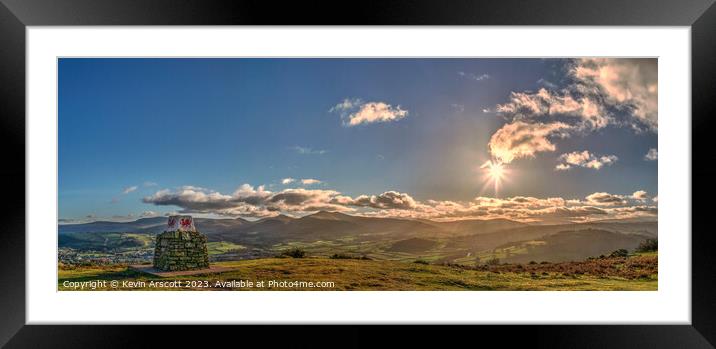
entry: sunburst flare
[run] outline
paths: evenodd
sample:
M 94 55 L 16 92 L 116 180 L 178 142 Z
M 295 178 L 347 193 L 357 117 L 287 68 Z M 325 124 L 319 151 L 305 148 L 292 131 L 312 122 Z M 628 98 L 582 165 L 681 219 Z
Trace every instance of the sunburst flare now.
M 509 173 L 509 169 L 502 162 L 496 161 L 488 160 L 480 167 L 483 171 L 485 179 L 485 187 L 491 184 L 493 185 L 495 195 L 497 196 L 501 187 L 503 182 L 506 181 L 507 177 Z

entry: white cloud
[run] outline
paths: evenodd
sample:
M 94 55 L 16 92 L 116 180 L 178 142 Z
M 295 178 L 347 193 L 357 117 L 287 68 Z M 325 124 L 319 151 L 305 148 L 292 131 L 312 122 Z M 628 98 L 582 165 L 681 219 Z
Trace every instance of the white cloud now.
M 158 183 L 150 181 L 145 181 L 143 184 L 143 186 L 147 187 L 151 187 L 159 185 L 158 184 Z
M 594 205 L 602 205 L 609 206 L 622 205 L 626 204 L 625 197 L 624 195 L 620 195 L 612 194 L 605 192 L 596 192 L 591 194 L 586 197 L 587 202 Z
M 310 185 L 317 184 L 321 183 L 321 181 L 316 179 L 301 179 L 301 183 L 305 185 Z
M 656 130 L 658 123 L 658 75 L 656 59 L 626 59 L 604 58 L 585 58 L 577 61 L 572 71 L 573 76 L 585 85 L 598 87 L 601 92 L 606 96 L 608 102 L 615 105 L 629 107 L 632 115 Z
M 157 212 L 149 210 L 150 211 L 146 211 L 142 212 L 140 216 L 143 217 L 155 217 L 160 215 Z
M 501 113 L 510 117 L 514 120 L 540 120 L 545 121 L 562 117 L 563 122 L 568 122 L 577 129 L 583 130 L 588 129 L 599 129 L 608 125 L 611 120 L 600 103 L 595 98 L 586 96 L 574 97 L 565 91 L 558 93 L 542 88 L 535 93 L 529 92 L 512 92 L 508 103 L 497 105 L 496 110 Z
M 549 88 L 541 88 L 536 92 L 527 91 L 511 93 L 507 102 L 496 106 L 496 111 L 507 119 L 508 123 L 495 133 L 490 142 L 491 154 L 498 160 L 508 162 L 521 157 L 533 157 L 535 153 L 542 151 L 555 151 L 555 146 L 550 140 L 556 131 L 562 138 L 576 134 L 582 135 L 604 128 L 609 125 L 628 126 L 638 131 L 650 130 L 655 132 L 658 126 L 657 107 L 657 72 L 655 59 L 580 59 L 572 61 L 568 68 L 570 82 L 564 89 L 556 90 L 553 85 L 541 83 Z M 538 134 L 531 137 L 524 132 L 516 132 L 525 129 L 537 130 Z M 565 170 L 574 166 L 563 162 L 557 166 L 557 170 Z M 604 162 L 601 158 L 590 165 L 594 168 L 603 166 Z M 558 131 L 545 125 L 559 125 Z M 504 142 L 495 142 L 498 137 L 502 138 Z M 520 144 L 512 147 L 508 144 Z M 604 158 L 608 162 L 612 158 Z
M 322 155 L 326 153 L 327 153 L 327 151 L 322 149 L 312 149 L 311 147 L 293 146 L 293 147 L 289 148 L 293 150 L 297 153 L 303 155 Z
M 110 217 L 103 217 L 102 220 L 106 220 L 118 222 L 128 222 L 137 220 L 138 216 L 138 215 L 131 213 L 129 213 L 125 215 L 114 215 Z M 96 221 L 98 219 L 92 219 L 92 221 Z
M 344 126 L 350 127 L 365 124 L 375 123 L 396 121 L 407 117 L 409 112 L 403 109 L 399 105 L 394 107 L 384 102 L 364 102 L 359 99 L 345 99 L 344 101 L 331 108 L 330 111 L 339 113 L 342 117 Z
M 540 78 L 537 82 L 537 83 L 546 87 L 550 89 L 556 89 L 557 87 L 557 85 L 549 81 L 542 78 Z
M 505 125 L 494 133 L 491 138 L 488 145 L 489 150 L 493 158 L 503 163 L 509 163 L 516 159 L 530 157 L 534 157 L 537 152 L 551 152 L 557 149 L 550 139 L 556 137 L 566 137 L 570 126 L 561 122 L 557 122 L 549 124 L 539 123 L 527 123 L 520 121 L 516 121 Z
M 124 194 L 128 194 L 132 192 L 137 190 L 138 188 L 138 186 L 129 186 L 131 187 L 127 187 L 121 192 Z
M 640 201 L 646 201 L 648 198 L 648 194 L 646 191 L 642 190 L 637 190 L 639 191 L 634 192 L 631 196 L 632 199 Z
M 58 224 L 78 224 L 92 222 L 97 220 L 99 218 L 94 214 L 89 214 L 82 218 L 59 218 L 58 220 Z
M 456 110 L 456 111 L 461 113 L 465 111 L 465 106 L 461 104 L 454 103 L 450 105 L 452 106 L 451 107 Z
M 416 202 L 409 194 L 393 191 L 388 191 L 378 195 L 363 195 L 359 196 L 354 199 L 347 199 L 343 201 L 338 200 L 343 204 L 351 206 L 359 206 L 386 209 L 410 209 L 416 207 Z M 345 196 L 340 198 L 346 198 Z
M 651 148 L 647 153 L 646 155 L 645 153 L 644 159 L 648 161 L 654 161 L 658 160 L 658 152 L 656 148 Z
M 293 178 L 283 178 L 281 181 L 282 184 L 285 185 L 289 184 L 295 181 L 295 179 Z
M 592 220 L 612 218 L 616 219 L 638 217 L 655 217 L 657 213 L 657 207 L 644 205 L 636 206 L 628 206 L 625 201 L 618 203 L 602 195 L 596 195 L 597 204 L 576 199 L 552 198 L 519 197 L 502 198 L 478 197 L 468 202 L 441 201 L 429 200 L 423 202 L 416 202 L 414 207 L 409 209 L 400 208 L 382 209 L 359 213 L 366 216 L 433 219 L 438 220 L 506 218 L 521 221 L 531 222 L 564 221 L 584 222 Z M 601 193 L 619 198 L 627 196 Z
M 232 196 L 211 191 L 211 192 L 191 187 L 183 187 L 174 192 L 167 189 L 161 190 L 150 196 L 144 198 L 142 202 L 160 205 L 172 205 L 182 207 L 191 205 L 194 209 L 199 210 L 221 209 L 232 205 Z
M 359 106 L 362 102 L 360 99 L 350 99 L 346 98 L 341 102 L 337 104 L 328 111 L 333 112 L 341 112 L 353 109 Z
M 570 165 L 561 163 L 555 167 L 555 170 L 561 171 L 565 171 L 571 169 L 572 167 Z
M 336 191 L 330 190 L 308 189 L 298 188 L 296 189 L 289 189 L 270 195 L 264 204 L 266 208 L 273 211 L 294 212 L 305 212 L 322 210 L 339 211 L 350 211 L 350 209 L 343 206 L 332 203 L 332 199 L 341 194 Z
M 204 189 L 198 190 L 183 187 L 173 191 L 165 189 L 144 198 L 143 202 L 161 206 L 176 206 L 181 208 L 180 213 L 213 213 L 218 215 L 260 217 L 276 215 L 280 212 L 302 212 L 322 210 L 345 211 L 352 210 L 344 206 L 331 203 L 332 199 L 341 193 L 329 190 L 287 189 L 280 192 L 273 192 L 266 190 L 264 186 L 254 187 L 248 184 L 243 184 L 230 195 Z
M 471 80 L 480 81 L 487 80 L 491 78 L 490 75 L 486 74 L 482 74 L 478 75 L 476 74 L 459 71 L 458 74 L 460 76 Z
M 621 218 L 641 217 L 650 216 L 656 216 L 658 213 L 658 209 L 656 206 L 640 205 L 633 206 L 612 208 L 605 209 L 609 214 L 618 219 Z
M 560 163 L 554 168 L 557 170 L 568 170 L 574 167 L 578 167 L 589 168 L 598 170 L 604 166 L 609 166 L 616 162 L 619 159 L 614 155 L 609 155 L 597 156 L 586 150 L 580 152 L 577 151 L 560 155 L 559 159 Z
M 593 219 L 638 217 L 654 217 L 657 213 L 657 206 L 647 206 L 643 200 L 637 205 L 629 205 L 628 200 L 642 196 L 639 192 L 628 195 L 621 195 L 602 192 L 593 193 L 582 200 L 557 197 L 540 198 L 519 196 L 506 198 L 478 197 L 466 202 L 429 200 L 419 201 L 408 194 L 395 191 L 387 191 L 377 195 L 360 195 L 352 198 L 334 190 L 302 189 L 304 188 L 288 189 L 277 192 L 267 191 L 263 186 L 255 187 L 245 183 L 231 194 L 224 194 L 206 189 L 196 190 L 191 187 L 182 187 L 175 190 L 161 190 L 150 196 L 144 198 L 143 202 L 161 206 L 179 206 L 179 213 L 203 213 L 230 216 L 266 217 L 281 213 L 297 216 L 321 210 L 349 212 L 356 215 L 401 218 L 421 218 L 443 220 L 478 218 L 484 219 L 505 218 L 523 221 L 587 221 Z

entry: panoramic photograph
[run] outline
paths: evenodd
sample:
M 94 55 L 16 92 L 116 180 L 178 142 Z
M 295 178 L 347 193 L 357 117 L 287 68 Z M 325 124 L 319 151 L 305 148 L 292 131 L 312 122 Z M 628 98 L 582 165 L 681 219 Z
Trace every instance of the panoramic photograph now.
M 571 57 L 567 58 L 58 58 L 58 145 L 57 290 L 62 291 L 552 291 L 658 291 L 658 60 L 654 58 Z

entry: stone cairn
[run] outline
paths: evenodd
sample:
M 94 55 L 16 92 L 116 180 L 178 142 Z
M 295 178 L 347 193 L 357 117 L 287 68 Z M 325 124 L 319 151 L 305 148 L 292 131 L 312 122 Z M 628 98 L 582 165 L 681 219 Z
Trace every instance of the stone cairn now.
M 208 253 L 206 245 L 207 240 L 206 236 L 197 231 L 195 227 L 191 216 L 171 216 L 168 218 L 167 229 L 156 237 L 156 240 L 153 264 L 156 269 L 167 271 L 176 271 L 202 269 L 209 267 Z

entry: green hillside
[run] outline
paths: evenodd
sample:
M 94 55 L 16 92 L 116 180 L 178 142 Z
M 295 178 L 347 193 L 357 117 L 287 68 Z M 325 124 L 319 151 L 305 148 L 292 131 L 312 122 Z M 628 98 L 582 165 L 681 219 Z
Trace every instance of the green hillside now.
M 71 282 L 83 282 L 99 280 L 118 282 L 118 290 L 163 290 L 163 288 L 149 287 L 148 282 L 181 280 L 185 283 L 194 282 L 187 288 L 181 286 L 180 290 L 427 290 L 658 290 L 657 256 L 653 254 L 626 258 L 609 258 L 584 261 L 548 264 L 507 264 L 474 268 L 455 266 L 390 261 L 314 258 L 297 259 L 285 258 L 272 258 L 213 263 L 218 266 L 236 268 L 230 271 L 220 273 L 169 278 L 161 278 L 129 269 L 125 266 L 87 267 L 62 267 L 59 271 L 58 290 L 71 290 Z M 296 287 L 255 287 L 249 288 L 226 284 L 222 287 L 217 282 L 229 283 L 233 280 L 298 282 L 333 283 L 333 287 L 326 283 L 324 288 Z M 135 288 L 123 285 L 123 281 L 142 282 L 148 284 Z M 109 285 L 100 289 L 114 290 Z

